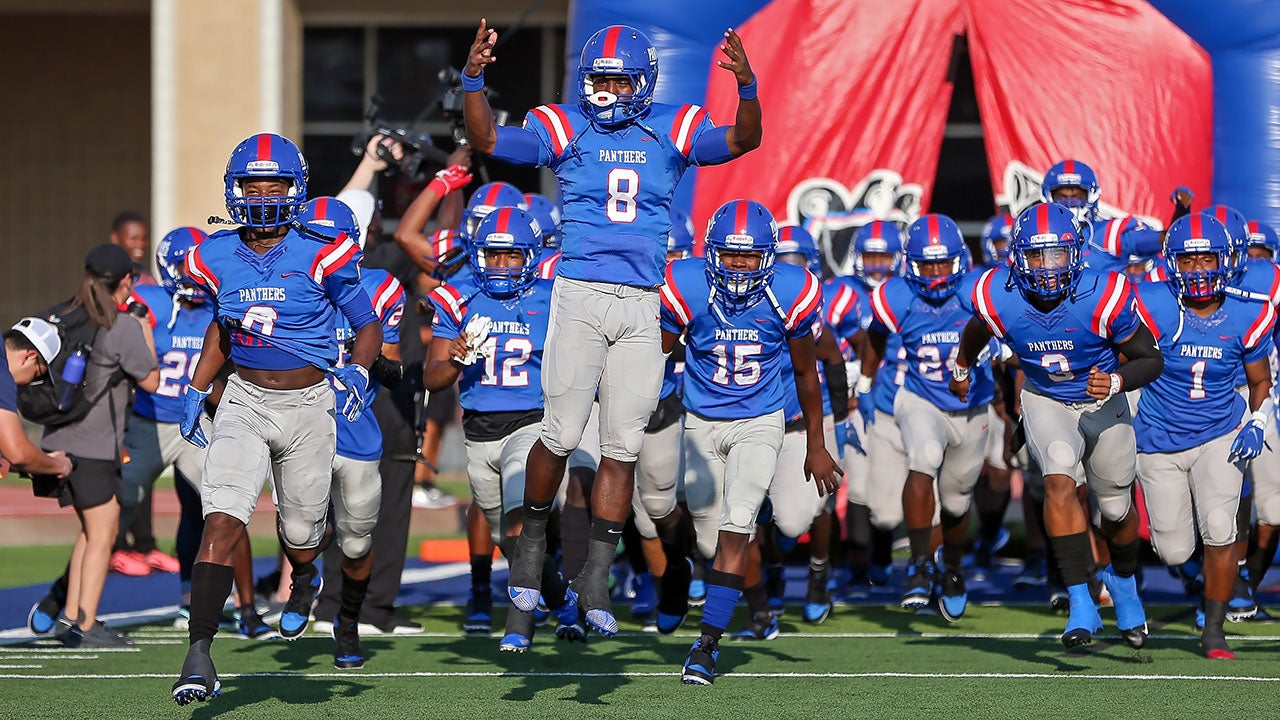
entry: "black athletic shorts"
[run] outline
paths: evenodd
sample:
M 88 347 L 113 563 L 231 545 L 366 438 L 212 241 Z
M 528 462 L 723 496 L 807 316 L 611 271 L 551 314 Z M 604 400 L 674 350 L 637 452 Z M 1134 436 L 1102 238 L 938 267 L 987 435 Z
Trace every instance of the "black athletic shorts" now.
M 121 464 L 114 460 L 99 460 L 76 458 L 77 468 L 66 478 L 58 504 L 63 507 L 72 506 L 79 510 L 87 510 L 104 504 L 115 498 L 118 502 L 121 492 Z

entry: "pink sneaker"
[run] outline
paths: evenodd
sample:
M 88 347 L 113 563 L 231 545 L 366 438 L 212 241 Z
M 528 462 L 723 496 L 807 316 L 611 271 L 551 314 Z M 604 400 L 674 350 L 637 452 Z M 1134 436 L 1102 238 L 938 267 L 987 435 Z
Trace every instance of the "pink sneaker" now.
M 177 574 L 180 569 L 180 564 L 177 558 L 167 554 L 157 549 L 154 549 L 143 556 L 144 562 L 152 568 L 164 573 Z
M 148 576 L 152 570 L 152 566 L 148 564 L 145 558 L 141 553 L 130 550 L 120 550 L 112 553 L 109 566 L 110 571 L 129 576 Z

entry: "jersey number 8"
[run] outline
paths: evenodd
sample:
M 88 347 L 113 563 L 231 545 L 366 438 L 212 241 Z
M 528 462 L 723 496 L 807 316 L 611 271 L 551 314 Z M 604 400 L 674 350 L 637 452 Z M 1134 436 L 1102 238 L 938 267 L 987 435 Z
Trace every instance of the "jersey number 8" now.
M 639 174 L 634 168 L 618 167 L 610 170 L 607 180 L 609 197 L 606 203 L 606 215 L 611 222 L 620 223 L 633 223 L 637 217 L 637 204 L 636 199 L 639 192 Z

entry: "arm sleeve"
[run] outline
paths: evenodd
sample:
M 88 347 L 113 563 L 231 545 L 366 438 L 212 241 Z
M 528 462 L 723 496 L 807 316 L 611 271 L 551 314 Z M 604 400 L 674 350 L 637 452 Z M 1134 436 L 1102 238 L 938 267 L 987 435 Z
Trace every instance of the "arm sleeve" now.
M 1151 257 L 1159 254 L 1163 250 L 1159 232 L 1141 223 L 1136 223 L 1137 226 L 1127 230 L 1121 235 L 1121 257 L 1135 256 L 1142 257 Z
M 696 129 L 689 158 L 692 165 L 711 165 L 722 164 L 734 158 L 728 144 L 727 138 L 729 127 L 715 127 L 707 116 Z
M 549 164 L 552 156 L 549 140 L 539 133 L 539 129 L 545 130 L 537 120 L 527 116 L 524 127 L 518 128 L 499 125 L 492 157 L 510 164 L 526 166 L 541 166 Z
M 1137 328 L 1132 337 L 1116 346 L 1128 359 L 1116 371 L 1122 379 L 1122 390 L 1126 392 L 1139 388 L 1158 378 L 1163 371 L 1164 363 L 1162 354 L 1154 337 L 1144 324 L 1137 323 Z

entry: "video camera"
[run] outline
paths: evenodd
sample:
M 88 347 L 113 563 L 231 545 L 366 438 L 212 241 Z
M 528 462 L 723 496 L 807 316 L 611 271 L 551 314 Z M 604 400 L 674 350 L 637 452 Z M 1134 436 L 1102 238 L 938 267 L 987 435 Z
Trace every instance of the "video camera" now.
M 364 117 L 364 126 L 352 139 L 351 150 L 355 156 L 363 156 L 370 140 L 376 136 L 386 136 L 401 144 L 404 156 L 396 161 L 390 147 L 380 144 L 375 148 L 378 155 L 388 166 L 388 172 L 397 171 L 414 181 L 422 181 L 428 177 L 428 167 L 434 164 L 443 166 L 448 161 L 449 153 L 435 146 L 429 134 L 411 129 L 435 111 L 450 124 L 452 138 L 458 147 L 467 144 L 463 115 L 464 95 L 461 72 L 451 67 L 445 67 L 436 74 L 444 89 L 407 127 L 401 127 L 381 119 L 383 100 L 379 95 L 372 96 Z M 506 111 L 494 107 L 492 111 L 497 125 L 505 125 L 511 115 Z M 497 93 L 486 87 L 484 91 L 487 97 L 496 99 Z

